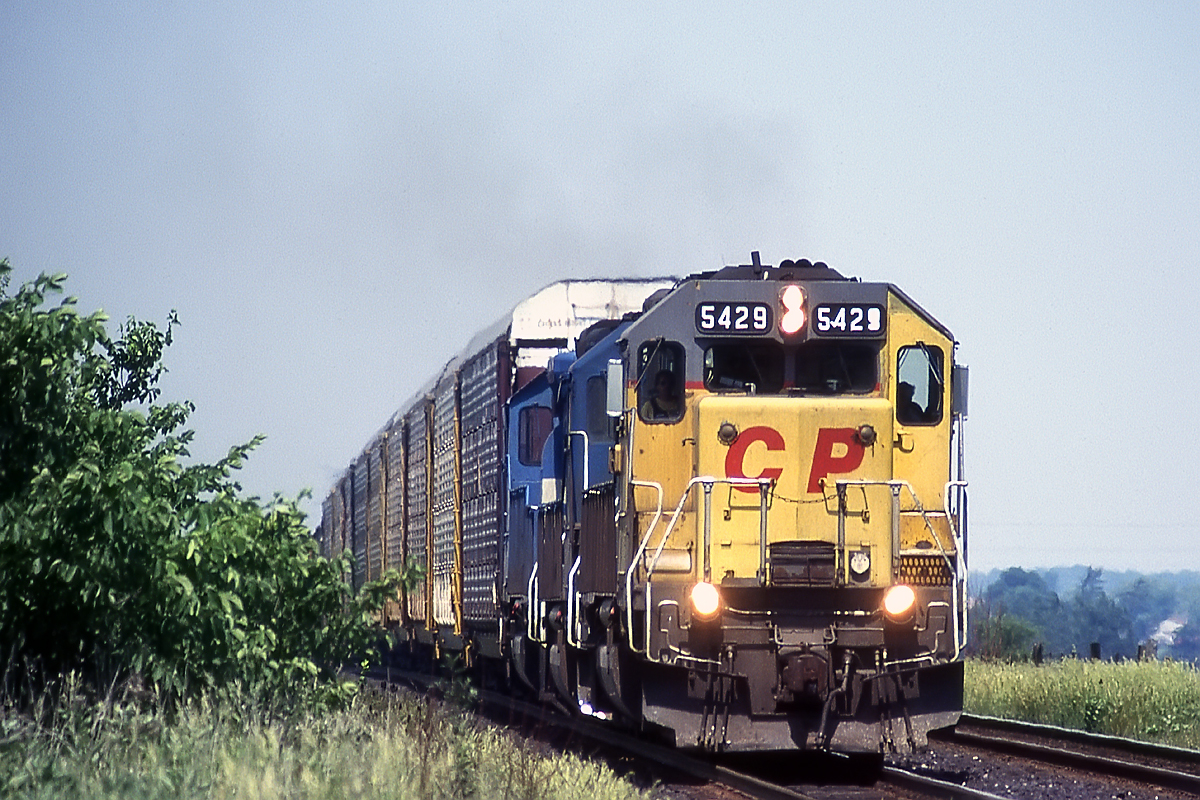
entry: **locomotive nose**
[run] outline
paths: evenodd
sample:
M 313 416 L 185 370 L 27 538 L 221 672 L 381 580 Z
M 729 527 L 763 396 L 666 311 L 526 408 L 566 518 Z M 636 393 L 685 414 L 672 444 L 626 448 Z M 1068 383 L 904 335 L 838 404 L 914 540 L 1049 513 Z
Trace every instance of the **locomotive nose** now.
M 770 584 L 802 582 L 808 585 L 882 586 L 890 582 L 893 544 L 890 527 L 891 498 L 885 483 L 892 478 L 892 411 L 887 399 L 875 397 L 757 396 L 725 394 L 705 396 L 698 401 L 698 473 L 729 481 L 714 490 L 709 518 L 713 582 L 763 580 Z M 837 481 L 860 483 L 842 500 L 848 504 L 839 537 Z M 767 501 L 761 499 L 758 481 L 770 481 Z M 802 551 L 805 566 L 797 572 L 794 556 Z

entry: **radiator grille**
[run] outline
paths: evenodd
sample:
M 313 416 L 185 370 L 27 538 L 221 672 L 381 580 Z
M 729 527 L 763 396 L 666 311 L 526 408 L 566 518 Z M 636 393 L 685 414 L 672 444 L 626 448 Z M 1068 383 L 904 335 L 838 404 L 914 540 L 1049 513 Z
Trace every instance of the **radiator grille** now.
M 836 579 L 836 547 L 833 543 L 805 541 L 775 542 L 769 545 L 769 560 L 772 585 L 811 586 L 833 586 Z
M 953 575 L 945 558 L 939 555 L 902 555 L 900 558 L 899 581 L 914 586 L 950 586 L 953 582 Z

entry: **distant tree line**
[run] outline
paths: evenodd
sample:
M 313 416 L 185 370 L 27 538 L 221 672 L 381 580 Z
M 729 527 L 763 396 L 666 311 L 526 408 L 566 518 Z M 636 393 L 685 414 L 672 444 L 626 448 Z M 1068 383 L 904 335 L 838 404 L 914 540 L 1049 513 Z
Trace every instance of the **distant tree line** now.
M 1140 646 L 1146 646 L 1165 620 L 1175 618 L 1184 622 L 1166 643 L 1157 647 L 1157 655 L 1192 661 L 1200 659 L 1200 583 L 1182 583 L 1164 575 L 1138 577 L 1111 596 L 1105 589 L 1103 570 L 1089 567 L 1073 593 L 1064 597 L 1054 590 L 1040 573 L 1013 567 L 1004 571 L 972 601 L 969 652 L 985 658 L 1021 659 L 1030 657 L 1036 645 L 1047 658 L 1072 655 L 1088 658 L 1094 642 L 1099 644 L 1102 658 L 1135 658 Z

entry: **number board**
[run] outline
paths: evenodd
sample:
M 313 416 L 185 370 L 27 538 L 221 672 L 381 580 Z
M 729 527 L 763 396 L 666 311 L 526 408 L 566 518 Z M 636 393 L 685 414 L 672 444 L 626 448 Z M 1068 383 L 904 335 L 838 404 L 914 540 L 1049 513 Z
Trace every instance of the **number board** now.
M 817 305 L 814 309 L 811 323 L 814 333 L 821 336 L 876 337 L 884 335 L 886 326 L 886 315 L 882 306 L 873 304 L 852 304 L 829 303 Z
M 695 322 L 697 331 L 703 334 L 716 335 L 764 335 L 772 330 L 772 309 L 768 304 L 755 302 L 702 302 L 695 307 Z

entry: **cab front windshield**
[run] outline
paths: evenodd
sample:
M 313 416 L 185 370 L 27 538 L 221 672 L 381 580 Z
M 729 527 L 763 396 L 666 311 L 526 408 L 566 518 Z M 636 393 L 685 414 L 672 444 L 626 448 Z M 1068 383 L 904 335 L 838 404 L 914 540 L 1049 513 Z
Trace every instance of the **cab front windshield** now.
M 759 394 L 831 395 L 869 393 L 878 387 L 879 357 L 880 345 L 857 342 L 818 341 L 787 347 L 774 342 L 740 342 L 711 344 L 704 351 L 704 386 L 711 391 L 741 391 Z

